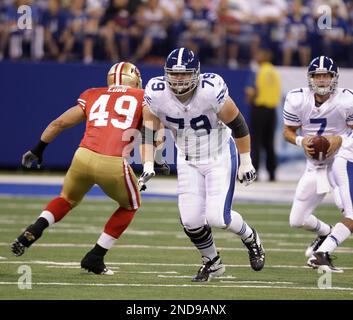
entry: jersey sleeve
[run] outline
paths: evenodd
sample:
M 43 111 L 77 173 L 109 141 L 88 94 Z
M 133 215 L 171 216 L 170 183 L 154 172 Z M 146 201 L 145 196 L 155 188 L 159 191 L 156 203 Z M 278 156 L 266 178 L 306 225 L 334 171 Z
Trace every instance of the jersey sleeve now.
M 342 101 L 344 104 L 345 117 L 347 125 L 353 126 L 353 90 L 349 89 L 343 89 L 342 94 Z
M 216 113 L 219 113 L 226 100 L 229 95 L 227 84 L 225 82 L 222 77 L 216 74 L 211 74 L 207 77 L 204 76 L 209 74 L 204 74 L 201 78 L 201 86 L 205 86 L 204 87 L 207 91 L 206 90 L 206 95 L 208 100 L 212 105 L 212 106 Z M 214 85 L 210 85 L 210 84 L 210 83 Z
M 301 126 L 302 124 L 300 112 L 300 105 L 302 93 L 302 89 L 297 89 L 299 90 L 294 90 L 288 93 L 285 100 L 283 111 L 283 116 L 284 124 L 290 126 Z
M 154 79 L 150 79 L 145 88 L 144 97 L 144 102 L 147 106 L 150 112 L 156 116 L 158 116 L 158 106 L 155 102 L 156 99 L 154 99 L 154 93 L 151 87 L 153 83 Z
M 77 100 L 77 104 L 81 107 L 84 112 L 85 112 L 87 101 L 89 94 L 89 93 L 91 89 L 89 89 L 87 90 L 82 93 L 81 94 Z

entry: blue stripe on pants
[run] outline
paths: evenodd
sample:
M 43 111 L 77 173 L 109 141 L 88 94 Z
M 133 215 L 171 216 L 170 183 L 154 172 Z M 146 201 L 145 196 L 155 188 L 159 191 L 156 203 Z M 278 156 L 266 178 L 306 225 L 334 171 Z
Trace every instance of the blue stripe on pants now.
M 223 215 L 224 221 L 227 226 L 231 221 L 231 210 L 234 191 L 237 173 L 238 165 L 237 151 L 235 145 L 234 141 L 231 137 L 229 143 L 230 147 L 231 161 L 231 176 L 230 183 L 225 202 L 224 211 Z
M 348 161 L 347 162 L 347 172 L 349 185 L 350 199 L 352 203 L 353 197 L 353 163 Z

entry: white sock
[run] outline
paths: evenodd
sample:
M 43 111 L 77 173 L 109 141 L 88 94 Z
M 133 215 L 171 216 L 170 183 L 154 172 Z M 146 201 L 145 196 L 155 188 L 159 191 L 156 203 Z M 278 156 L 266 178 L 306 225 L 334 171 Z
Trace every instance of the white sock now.
M 205 257 L 211 260 L 217 256 L 217 251 L 211 230 L 207 230 L 203 227 L 200 228 L 192 230 L 188 230 L 189 233 L 193 233 L 199 236 L 200 236 L 200 232 L 202 232 L 204 237 L 206 231 L 208 235 L 207 237 L 202 243 L 194 244 L 200 253 L 202 257 Z
M 252 236 L 253 232 L 251 228 L 249 226 L 243 219 L 241 215 L 237 212 L 232 210 L 231 213 L 231 223 L 227 226 L 227 230 L 231 231 L 233 233 L 237 234 L 243 240 L 247 240 L 247 242 L 252 240 Z
M 55 219 L 53 214 L 49 211 L 48 210 L 44 210 L 40 215 L 39 217 L 41 217 L 47 220 L 49 225 L 49 226 L 55 223 Z
M 303 228 L 307 230 L 316 232 L 319 236 L 324 236 L 328 235 L 331 231 L 331 226 L 326 223 L 320 220 L 316 217 L 314 215 L 310 215 L 305 221 L 303 225 Z
M 213 243 L 210 247 L 203 249 L 198 249 L 202 257 L 206 257 L 210 259 L 210 260 L 214 259 L 217 255 L 217 250 L 215 244 Z
M 348 227 L 347 227 L 342 223 L 340 222 L 335 225 L 331 233 L 323 243 L 318 249 L 317 252 L 325 252 L 332 253 L 337 247 L 340 244 L 351 235 L 351 232 Z
M 104 248 L 109 250 L 114 244 L 116 240 L 117 239 L 109 235 L 104 232 L 103 231 L 97 242 L 98 245 Z

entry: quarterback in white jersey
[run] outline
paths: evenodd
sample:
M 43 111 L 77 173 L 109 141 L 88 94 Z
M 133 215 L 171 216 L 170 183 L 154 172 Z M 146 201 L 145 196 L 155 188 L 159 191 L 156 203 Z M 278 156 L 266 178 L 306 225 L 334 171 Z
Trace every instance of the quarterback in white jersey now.
M 222 275 L 225 270 L 214 243 L 210 227 L 219 227 L 239 235 L 248 250 L 251 267 L 258 272 L 264 267 L 265 255 L 257 232 L 244 221 L 241 215 L 231 209 L 236 177 L 248 184 L 257 177 L 250 158 L 250 138 L 248 128 L 243 117 L 229 95 L 227 86 L 220 76 L 212 73 L 200 74 L 200 67 L 198 59 L 190 49 L 180 48 L 172 51 L 166 59 L 165 76 L 153 78 L 147 84 L 145 90 L 145 99 L 142 154 L 145 169 L 138 182 L 143 189 L 148 179 L 154 175 L 152 141 L 148 142 L 146 137 L 154 135 L 153 130 L 158 130 L 161 121 L 166 129 L 170 129 L 175 140 L 178 151 L 177 161 L 178 179 L 178 203 L 181 222 L 187 235 L 199 251 L 202 257 L 203 263 L 197 274 L 193 277 L 193 281 L 207 281 L 211 278 Z M 240 164 L 238 169 L 238 148 L 240 153 Z
M 307 164 L 305 172 L 299 181 L 296 191 L 290 215 L 290 225 L 318 233 L 317 237 L 307 249 L 305 256 L 309 257 L 308 265 L 314 267 L 323 266 L 332 271 L 338 272 L 342 271 L 332 265 L 330 254 L 334 249 L 350 235 L 353 228 L 353 220 L 352 197 L 350 193 L 350 184 L 353 184 L 353 171 L 350 167 L 353 163 L 353 148 L 351 134 L 353 123 L 353 92 L 348 89 L 337 88 L 338 69 L 333 60 L 325 56 L 321 56 L 312 60 L 308 69 L 308 75 L 309 87 L 296 89 L 289 92 L 286 98 L 283 112 L 284 126 L 284 136 L 287 141 L 304 148 L 307 159 Z M 313 213 L 317 206 L 331 189 L 334 189 L 336 203 L 344 215 L 344 219 L 333 227 L 315 217 Z M 314 150 L 310 140 L 316 135 L 326 136 L 330 144 L 325 160 L 320 161 L 312 158 Z M 295 134 L 299 130 L 301 131 L 300 135 Z

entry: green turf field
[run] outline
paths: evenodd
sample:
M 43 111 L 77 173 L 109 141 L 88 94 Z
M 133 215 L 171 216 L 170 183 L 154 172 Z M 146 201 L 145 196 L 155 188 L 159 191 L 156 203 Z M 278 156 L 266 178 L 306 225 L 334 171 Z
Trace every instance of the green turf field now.
M 24 227 L 34 221 L 49 199 L 21 198 L 0 198 L 0 299 L 116 299 L 120 300 L 159 299 L 181 300 L 214 299 L 230 300 L 243 299 L 353 299 L 353 241 L 352 237 L 344 243 L 336 253 L 337 259 L 334 264 L 345 269 L 343 274 L 322 274 L 307 267 L 304 252 L 307 245 L 313 240 L 314 236 L 308 232 L 288 228 L 289 205 L 239 205 L 235 207 L 251 225 L 257 228 L 266 250 L 266 265 L 262 272 L 252 271 L 249 265 L 247 253 L 239 238 L 223 230 L 213 230 L 215 240 L 227 270 L 223 277 L 204 284 L 189 281 L 200 266 L 200 257 L 185 235 L 179 223 L 176 202 L 145 202 L 130 226 L 106 257 L 106 265 L 116 272 L 114 276 L 99 276 L 80 270 L 79 263 L 84 255 L 95 243 L 107 219 L 116 208 L 111 201 L 86 200 L 63 220 L 45 233 L 42 238 L 21 257 L 16 257 L 11 254 L 9 245 Z M 30 266 L 32 273 L 32 289 L 22 289 L 18 288 L 19 272 L 24 265 Z M 318 216 L 333 224 L 340 216 L 335 207 L 323 206 L 318 210 Z M 319 289 L 318 283 L 328 286 L 331 282 L 332 289 Z

